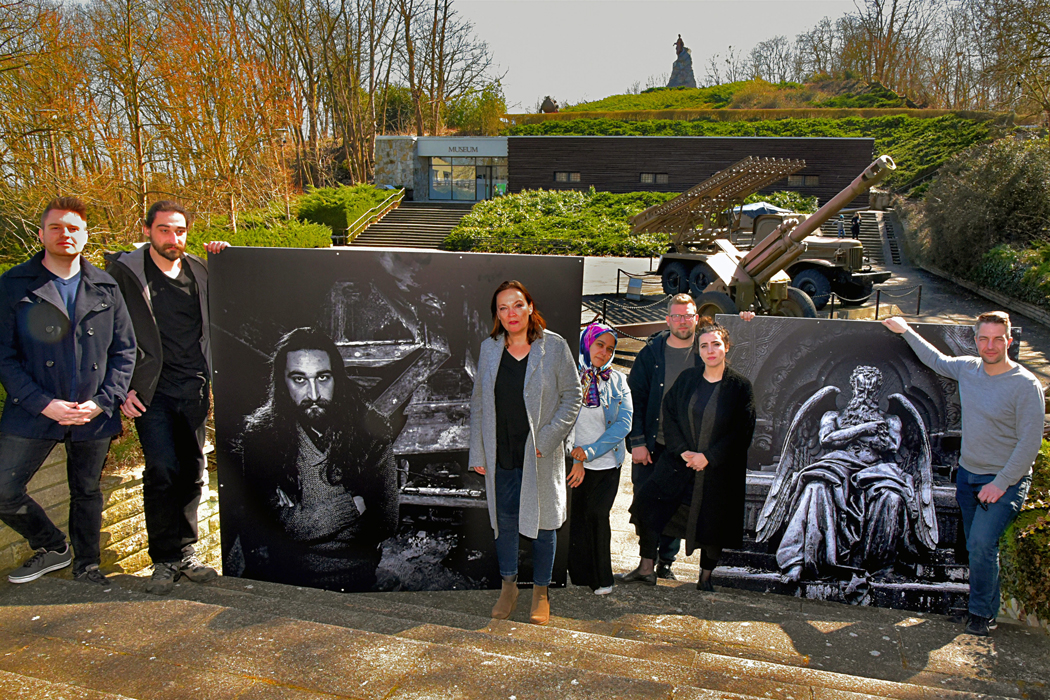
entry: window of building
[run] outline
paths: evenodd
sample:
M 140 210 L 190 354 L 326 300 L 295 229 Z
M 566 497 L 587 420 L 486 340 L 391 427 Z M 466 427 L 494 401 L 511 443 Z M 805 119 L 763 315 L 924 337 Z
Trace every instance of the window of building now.
M 788 178 L 788 186 L 795 187 L 814 187 L 819 186 L 819 175 L 790 175 Z
M 557 171 L 554 174 L 555 182 L 568 182 L 577 183 L 581 181 L 581 177 L 579 172 Z
M 668 173 L 640 173 L 640 182 L 643 184 L 668 184 Z

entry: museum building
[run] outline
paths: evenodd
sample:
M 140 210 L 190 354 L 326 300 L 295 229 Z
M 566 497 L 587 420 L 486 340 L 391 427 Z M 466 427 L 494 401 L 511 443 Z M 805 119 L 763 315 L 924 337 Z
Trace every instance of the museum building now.
M 405 188 L 413 201 L 474 202 L 527 189 L 584 190 L 589 188 L 616 193 L 643 191 L 682 192 L 747 156 L 804 159 L 807 167 L 763 191 L 789 190 L 816 197 L 822 204 L 842 190 L 874 160 L 874 138 L 631 136 L 559 136 L 447 137 L 383 136 L 376 137 L 375 185 Z M 855 199 L 852 206 L 867 206 L 867 193 Z

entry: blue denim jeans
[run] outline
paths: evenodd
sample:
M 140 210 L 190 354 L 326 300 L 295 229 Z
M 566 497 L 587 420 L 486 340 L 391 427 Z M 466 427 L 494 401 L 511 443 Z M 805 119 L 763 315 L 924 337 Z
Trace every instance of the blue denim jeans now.
M 495 467 L 496 500 L 496 517 L 498 529 L 498 535 L 496 539 L 496 549 L 501 577 L 516 577 L 518 570 L 519 542 L 519 515 L 522 469 L 506 469 Z M 549 586 L 552 577 L 556 546 L 556 530 L 540 530 L 533 542 L 533 584 L 539 586 Z
M 0 519 L 27 540 L 32 549 L 63 550 L 66 536 L 54 525 L 41 506 L 27 494 L 27 485 L 59 440 L 28 438 L 0 432 Z M 74 572 L 79 573 L 91 565 L 100 565 L 100 533 L 104 499 L 100 486 L 100 478 L 112 438 L 81 441 L 72 441 L 67 438 L 64 442 L 67 455 L 67 478 L 70 492 L 69 531 L 74 554 Z
M 970 473 L 960 466 L 957 473 L 957 491 L 956 498 L 959 505 L 969 558 L 969 579 L 970 591 L 968 608 L 970 613 L 987 618 L 996 618 L 1000 605 L 1000 576 L 998 543 L 1003 533 L 1020 511 L 1031 483 L 1031 475 L 1027 476 L 1009 488 L 1001 498 L 994 503 L 980 504 L 976 497 L 983 486 L 993 480 L 996 475 L 982 475 Z
M 149 407 L 135 422 L 145 458 L 143 493 L 149 555 L 154 563 L 173 563 L 193 555 L 198 536 L 198 509 L 202 492 L 206 463 L 203 451 L 205 440 L 205 423 L 209 408 L 209 401 L 206 392 L 203 398 L 192 400 L 174 399 L 161 394 L 155 395 Z

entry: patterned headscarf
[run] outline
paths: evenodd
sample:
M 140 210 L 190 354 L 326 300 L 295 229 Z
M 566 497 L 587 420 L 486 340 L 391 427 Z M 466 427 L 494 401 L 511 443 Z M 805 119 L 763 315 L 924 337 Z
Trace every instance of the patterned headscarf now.
M 598 382 L 599 378 L 608 382 L 612 371 L 611 367 L 612 359 L 601 368 L 596 368 L 591 365 L 589 350 L 595 339 L 602 335 L 607 333 L 611 334 L 614 340 L 614 350 L 618 337 L 616 331 L 608 325 L 598 323 L 594 323 L 587 326 L 581 335 L 580 348 L 582 359 L 581 383 L 584 387 L 584 405 L 590 407 L 600 406 L 600 398 L 598 390 Z

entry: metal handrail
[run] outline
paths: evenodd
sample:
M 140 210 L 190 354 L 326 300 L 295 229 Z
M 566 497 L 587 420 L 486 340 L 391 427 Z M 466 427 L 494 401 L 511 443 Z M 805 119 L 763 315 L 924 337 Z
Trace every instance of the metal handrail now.
M 401 189 L 393 193 L 380 203 L 363 213 L 354 223 L 349 225 L 342 237 L 343 245 L 349 244 L 369 225 L 383 216 L 391 210 L 399 205 L 403 198 L 405 193 L 405 189 Z M 336 237 L 333 233 L 333 242 Z

